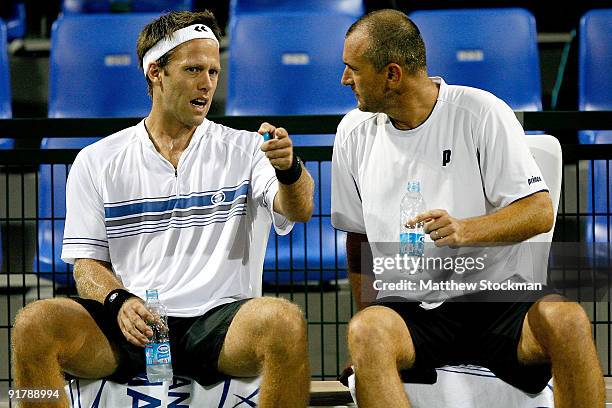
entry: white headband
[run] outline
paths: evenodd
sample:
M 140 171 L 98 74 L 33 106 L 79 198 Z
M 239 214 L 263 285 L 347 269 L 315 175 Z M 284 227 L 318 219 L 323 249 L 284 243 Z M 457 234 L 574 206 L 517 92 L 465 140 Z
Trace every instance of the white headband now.
M 203 24 L 196 24 L 180 29 L 172 33 L 171 38 L 164 38 L 158 42 L 151 48 L 147 52 L 144 56 L 142 63 L 144 74 L 146 77 L 149 65 L 157 60 L 169 51 L 183 43 L 195 39 L 210 39 L 215 41 L 218 47 L 219 43 L 211 29 L 207 26 Z

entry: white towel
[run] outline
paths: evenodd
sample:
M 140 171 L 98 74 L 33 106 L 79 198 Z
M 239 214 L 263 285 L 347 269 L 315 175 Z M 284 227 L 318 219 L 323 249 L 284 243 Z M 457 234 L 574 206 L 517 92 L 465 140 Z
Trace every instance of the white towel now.
M 209 387 L 203 387 L 193 380 L 181 377 L 174 377 L 173 382 L 155 383 L 148 383 L 146 379 L 136 377 L 126 385 L 103 380 L 73 380 L 65 387 L 72 408 L 106 408 L 158 407 L 162 408 L 175 406 L 180 407 L 212 407 L 216 408 L 249 407 L 255 406 L 258 400 L 260 379 L 256 377 L 251 379 L 230 379 Z
M 490 370 L 477 366 L 448 366 L 437 369 L 437 383 L 432 385 L 418 384 L 403 384 L 413 408 L 550 408 L 554 408 L 554 403 L 552 387 L 552 380 L 540 394 L 527 394 L 497 378 Z M 349 378 L 349 388 L 354 401 L 355 399 L 355 378 L 352 374 Z

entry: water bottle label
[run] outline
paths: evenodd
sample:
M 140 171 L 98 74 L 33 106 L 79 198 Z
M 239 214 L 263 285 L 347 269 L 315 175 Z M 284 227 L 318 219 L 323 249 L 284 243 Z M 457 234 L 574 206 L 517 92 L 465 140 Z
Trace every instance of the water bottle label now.
M 160 365 L 171 364 L 171 360 L 170 347 L 169 342 L 163 342 L 161 343 L 151 343 L 147 344 L 145 349 L 146 359 L 146 364 L 150 366 L 153 365 Z
M 400 234 L 400 242 L 403 243 L 409 243 L 413 244 L 424 243 L 425 233 L 420 233 L 410 232 L 408 233 L 404 233 Z
M 425 237 L 424 233 L 411 232 L 407 233 L 400 233 L 400 254 L 404 255 L 405 254 L 411 256 L 422 256 L 424 252 L 424 241 Z

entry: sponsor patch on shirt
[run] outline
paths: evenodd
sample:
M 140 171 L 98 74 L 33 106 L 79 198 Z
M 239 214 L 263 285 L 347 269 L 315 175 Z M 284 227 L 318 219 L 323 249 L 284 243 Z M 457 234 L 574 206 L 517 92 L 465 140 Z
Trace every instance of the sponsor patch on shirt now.
M 528 185 L 530 185 L 534 183 L 540 182 L 543 180 L 538 176 L 533 176 L 526 181 L 528 181 Z

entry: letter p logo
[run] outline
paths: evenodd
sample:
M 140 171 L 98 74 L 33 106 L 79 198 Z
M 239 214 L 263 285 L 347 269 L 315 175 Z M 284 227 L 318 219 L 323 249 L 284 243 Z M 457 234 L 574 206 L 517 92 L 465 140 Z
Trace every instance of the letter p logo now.
M 442 166 L 445 167 L 449 162 L 450 164 L 451 156 L 451 150 L 449 149 L 442 151 Z

